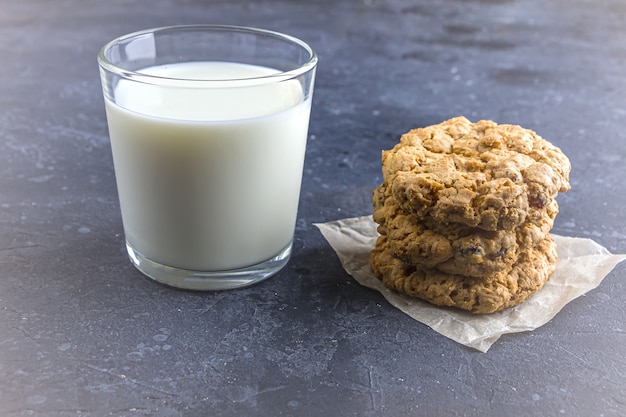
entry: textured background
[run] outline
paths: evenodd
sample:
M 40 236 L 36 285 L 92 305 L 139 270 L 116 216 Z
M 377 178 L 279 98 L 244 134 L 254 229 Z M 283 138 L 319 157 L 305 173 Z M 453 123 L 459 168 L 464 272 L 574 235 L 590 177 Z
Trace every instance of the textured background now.
M 569 304 L 553 321 L 533 332 L 504 336 L 485 354 L 460 346 L 393 309 L 378 293 L 359 287 L 341 268 L 336 257 L 312 223 L 371 213 L 370 192 L 381 180 L 379 151 L 392 147 L 404 131 L 462 114 L 474 120 L 486 118 L 531 128 L 561 147 L 573 162 L 572 191 L 559 197 L 561 209 L 554 231 L 560 234 L 592 238 L 615 253 L 626 253 L 624 158 L 626 151 L 626 3 L 619 0 L 469 0 L 258 1 L 0 0 L 0 416 L 87 416 L 379 416 L 626 415 L 625 265 L 618 266 L 597 289 Z M 193 293 L 167 288 L 142 277 L 127 261 L 95 54 L 104 43 L 122 34 L 149 27 L 196 23 L 248 25 L 287 32 L 309 42 L 320 56 L 293 259 L 280 274 L 254 287 L 231 292 Z

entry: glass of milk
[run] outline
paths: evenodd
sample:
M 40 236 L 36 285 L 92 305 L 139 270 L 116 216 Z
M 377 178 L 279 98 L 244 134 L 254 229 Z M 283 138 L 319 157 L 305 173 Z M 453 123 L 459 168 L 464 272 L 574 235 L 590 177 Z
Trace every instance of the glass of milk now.
M 105 45 L 99 53 L 98 58 L 127 251 L 133 265 L 150 278 L 175 287 L 200 290 L 217 290 L 246 286 L 270 277 L 286 265 L 290 257 L 297 213 L 317 57 L 306 43 L 285 34 L 244 27 L 200 25 L 158 28 L 125 35 Z

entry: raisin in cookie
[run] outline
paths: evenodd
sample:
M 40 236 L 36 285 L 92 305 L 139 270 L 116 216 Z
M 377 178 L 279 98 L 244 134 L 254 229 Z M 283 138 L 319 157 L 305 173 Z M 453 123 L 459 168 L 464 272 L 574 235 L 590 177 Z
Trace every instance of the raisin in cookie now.
M 556 243 L 549 235 L 534 246 L 523 251 L 509 270 L 478 278 L 455 274 L 447 274 L 435 269 L 422 269 L 405 263 L 393 255 L 388 246 L 387 236 L 380 236 L 370 258 L 370 264 L 374 273 L 388 288 L 415 298 L 419 298 L 438 306 L 456 307 L 477 314 L 493 313 L 519 304 L 543 287 L 555 271 L 557 262 Z
M 437 125 L 412 130 L 404 135 L 394 148 L 383 152 L 382 159 L 383 179 L 393 197 L 404 212 L 413 214 L 419 218 L 429 217 L 441 223 L 458 223 L 491 231 L 514 228 L 524 223 L 530 209 L 541 210 L 549 206 L 558 193 L 569 190 L 570 162 L 561 150 L 539 136 L 533 131 L 512 125 L 499 125 L 494 122 L 485 120 L 473 123 L 463 117 L 457 117 Z

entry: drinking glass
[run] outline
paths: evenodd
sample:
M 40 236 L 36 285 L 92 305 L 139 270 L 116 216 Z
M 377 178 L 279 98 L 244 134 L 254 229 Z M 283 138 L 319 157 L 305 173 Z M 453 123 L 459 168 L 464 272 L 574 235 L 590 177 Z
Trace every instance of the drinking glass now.
M 152 279 L 174 287 L 199 290 L 218 290 L 246 286 L 272 276 L 285 266 L 291 255 L 299 198 L 317 60 L 315 52 L 303 41 L 288 35 L 255 28 L 209 25 L 160 27 L 125 35 L 110 42 L 101 49 L 98 59 L 126 245 L 129 258 L 136 268 Z

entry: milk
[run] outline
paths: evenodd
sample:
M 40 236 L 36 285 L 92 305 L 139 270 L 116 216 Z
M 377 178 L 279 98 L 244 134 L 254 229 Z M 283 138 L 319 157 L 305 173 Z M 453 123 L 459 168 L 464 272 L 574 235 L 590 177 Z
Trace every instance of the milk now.
M 295 227 L 310 109 L 310 98 L 304 99 L 301 85 L 295 80 L 256 86 L 253 78 L 277 72 L 264 67 L 218 62 L 196 62 L 154 67 L 140 71 L 164 78 L 169 87 L 157 86 L 121 80 L 115 88 L 116 104 L 106 99 L 106 109 L 126 241 L 147 259 L 173 267 L 193 270 L 216 271 L 249 266 L 270 259 L 291 244 Z M 229 83 L 210 82 L 211 89 L 197 88 L 192 90 L 176 84 L 175 78 L 220 79 L 241 78 L 236 89 Z

